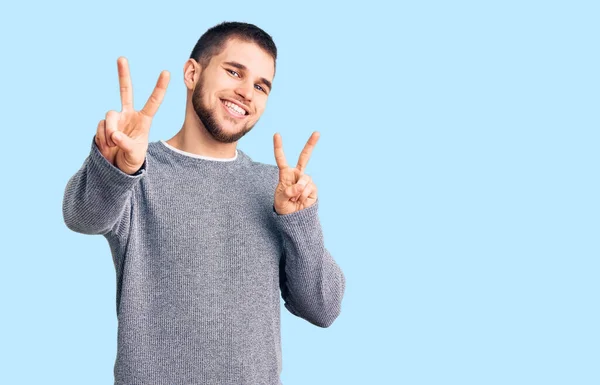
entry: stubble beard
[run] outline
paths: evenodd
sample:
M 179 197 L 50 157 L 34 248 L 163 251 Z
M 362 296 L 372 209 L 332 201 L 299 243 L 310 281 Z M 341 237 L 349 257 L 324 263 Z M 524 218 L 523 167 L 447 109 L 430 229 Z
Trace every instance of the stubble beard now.
M 225 131 L 222 126 L 219 125 L 216 118 L 217 113 L 216 111 L 212 111 L 203 103 L 204 99 L 203 88 L 204 82 L 202 77 L 193 92 L 192 99 L 192 105 L 197 115 L 207 132 L 216 140 L 223 143 L 231 143 L 236 142 L 240 139 L 254 127 L 254 125 L 248 126 L 248 122 L 240 131 L 231 134 Z M 227 117 L 233 121 L 234 121 L 234 117 Z

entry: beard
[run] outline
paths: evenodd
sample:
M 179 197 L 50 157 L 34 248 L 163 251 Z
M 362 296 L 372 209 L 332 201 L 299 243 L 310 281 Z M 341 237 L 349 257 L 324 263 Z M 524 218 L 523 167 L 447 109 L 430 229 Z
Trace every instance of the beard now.
M 248 123 L 239 131 L 234 133 L 227 133 L 217 121 L 217 111 L 211 110 L 203 101 L 205 100 L 203 91 L 204 81 L 204 77 L 202 76 L 193 92 L 192 99 L 192 105 L 198 117 L 208 133 L 216 140 L 223 143 L 231 143 L 236 142 L 240 139 L 255 126 Z M 235 122 L 236 119 L 228 116 L 227 118 Z

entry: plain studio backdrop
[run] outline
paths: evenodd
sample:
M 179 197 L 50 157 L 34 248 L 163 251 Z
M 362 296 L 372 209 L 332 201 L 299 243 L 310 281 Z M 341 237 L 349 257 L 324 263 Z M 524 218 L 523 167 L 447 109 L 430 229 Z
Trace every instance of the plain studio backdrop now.
M 163 69 L 171 72 L 171 83 L 150 131 L 150 141 L 170 138 L 182 127 L 185 99 L 183 66 L 200 34 L 221 21 L 254 22 L 273 36 L 279 50 L 274 88 L 262 119 L 237 145 L 257 161 L 274 164 L 272 134 L 281 132 L 286 157 L 294 163 L 313 130 L 322 133 L 306 170 L 319 188 L 319 213 L 327 248 L 346 274 L 347 286 L 340 316 L 329 329 L 320 329 L 282 309 L 283 384 L 287 385 L 354 384 L 600 384 L 599 292 L 600 177 L 598 3 L 577 1 L 333 2 L 92 2 L 12 2 L 1 7 L 0 24 L 2 56 L 1 129 L 2 262 L 0 288 L 2 296 L 0 382 L 6 384 L 112 384 L 117 335 L 115 270 L 105 238 L 74 233 L 64 225 L 61 208 L 64 187 L 88 155 L 97 124 L 110 109 L 121 111 L 116 60 L 120 55 L 129 58 L 136 110 L 143 106 Z

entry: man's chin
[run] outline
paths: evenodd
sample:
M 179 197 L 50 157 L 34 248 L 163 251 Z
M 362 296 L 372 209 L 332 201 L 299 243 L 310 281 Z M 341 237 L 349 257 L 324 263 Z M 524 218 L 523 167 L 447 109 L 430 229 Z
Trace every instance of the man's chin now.
M 210 132 L 214 139 L 220 142 L 225 143 L 231 143 L 236 142 L 249 132 L 249 131 L 242 133 L 243 128 L 239 128 L 225 127 L 221 126 L 221 129 L 218 133 Z
M 245 131 L 249 131 L 253 128 L 251 127 L 248 129 L 247 125 L 248 123 L 246 119 L 240 119 L 232 120 L 229 118 L 227 118 L 220 122 L 219 121 L 220 125 L 221 131 L 230 135 L 231 135 Z M 231 118 L 234 119 L 236 118 Z

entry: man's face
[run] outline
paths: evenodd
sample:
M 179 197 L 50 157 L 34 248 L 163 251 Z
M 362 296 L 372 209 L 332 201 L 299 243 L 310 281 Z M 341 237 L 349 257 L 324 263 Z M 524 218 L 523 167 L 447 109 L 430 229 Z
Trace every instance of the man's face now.
M 237 141 L 253 128 L 265 109 L 275 71 L 273 58 L 254 43 L 249 43 L 236 39 L 230 39 L 221 53 L 212 57 L 207 67 L 202 69 L 199 80 L 193 91 L 192 104 L 197 115 L 209 133 L 217 140 L 224 143 L 232 143 Z

